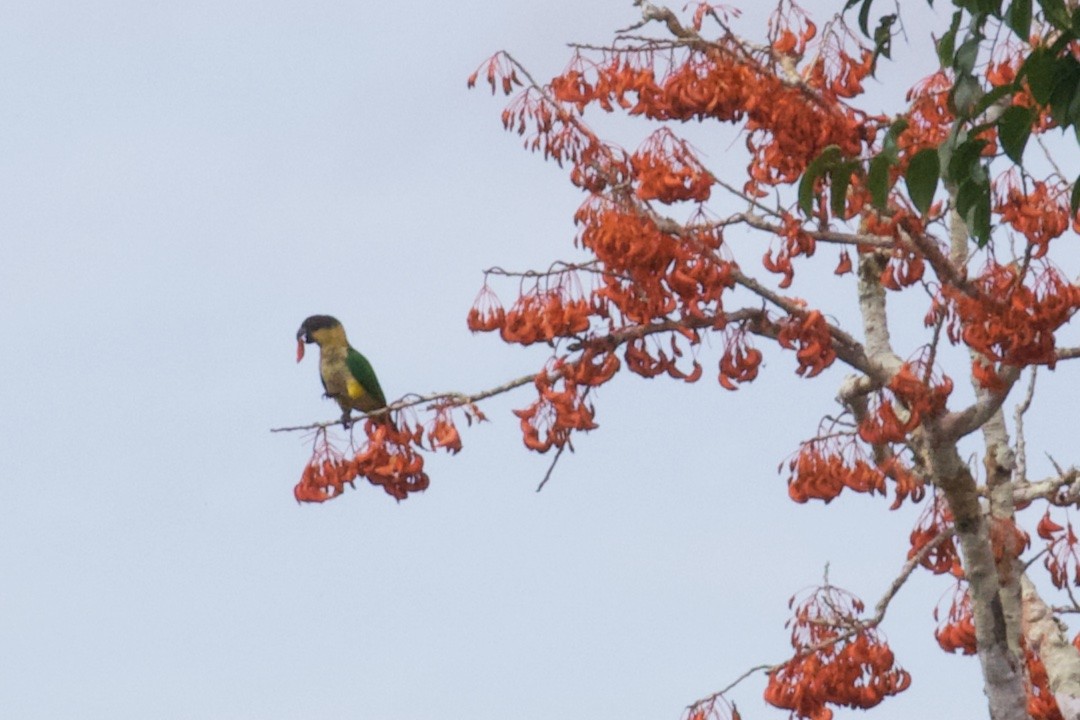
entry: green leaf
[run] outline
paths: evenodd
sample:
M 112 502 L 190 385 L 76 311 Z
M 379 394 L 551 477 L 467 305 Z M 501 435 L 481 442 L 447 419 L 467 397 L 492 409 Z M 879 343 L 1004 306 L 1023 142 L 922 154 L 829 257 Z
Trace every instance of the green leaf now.
M 941 67 L 951 67 L 953 63 L 953 57 L 955 50 L 955 40 L 959 27 L 962 16 L 962 11 L 957 10 L 954 14 L 949 29 L 937 43 L 937 50 Z
M 870 191 L 873 205 L 878 209 L 883 211 L 886 207 L 889 189 L 889 168 L 896 163 L 883 152 L 870 160 L 867 178 L 867 184 Z
M 874 0 L 865 0 L 858 17 L 858 24 L 863 35 L 869 37 L 868 24 L 869 14 L 873 1 Z
M 867 183 L 874 206 L 883 211 L 886 207 L 889 190 L 891 189 L 889 169 L 898 164 L 899 157 L 898 138 L 909 125 L 909 121 L 905 117 L 900 117 L 892 123 L 884 135 L 881 152 L 870 160 L 867 176 Z
M 985 94 L 979 81 L 971 75 L 961 75 L 956 80 L 949 97 L 952 108 L 959 117 L 967 119 L 972 117 Z
M 1013 0 L 1009 7 L 1005 17 L 1005 22 L 1022 41 L 1027 42 L 1029 38 L 1032 16 L 1032 5 L 1031 0 Z
M 1006 109 L 998 120 L 998 132 L 1000 141 L 1005 152 L 1012 161 L 1021 166 L 1024 150 L 1032 129 L 1032 125 L 1036 119 L 1036 112 L 1032 109 L 1014 105 Z
M 938 153 L 936 148 L 925 148 L 917 153 L 910 160 L 905 177 L 910 198 L 916 207 L 924 215 L 929 209 L 936 191 L 940 172 L 940 165 Z
M 1080 95 L 1080 64 L 1070 53 L 1056 59 L 1055 82 L 1049 102 L 1053 118 L 1063 127 L 1067 127 L 1077 121 L 1077 114 L 1080 110 L 1080 101 L 1077 96 Z
M 846 210 L 847 191 L 853 174 L 859 166 L 858 161 L 848 161 L 837 165 L 830 173 L 831 185 L 830 208 L 834 217 L 843 218 Z
M 1070 201 L 1070 214 L 1075 215 L 1080 207 L 1080 177 L 1078 177 L 1074 184 L 1071 194 Z
M 990 239 L 991 229 L 991 206 L 989 186 L 986 186 L 986 192 L 980 195 L 978 201 L 973 207 L 969 214 L 968 221 L 972 235 L 976 238 L 977 244 L 980 248 L 984 248 Z
M 954 61 L 952 65 L 958 75 L 971 75 L 978 57 L 978 52 L 983 38 L 981 33 L 974 32 L 967 38 L 961 46 L 957 49 Z
M 812 216 L 813 210 L 814 187 L 816 180 L 835 165 L 842 157 L 842 153 L 839 147 L 835 145 L 830 145 L 822 150 L 818 157 L 809 164 L 800 181 L 798 192 L 798 204 L 803 213 L 808 217 Z
M 979 246 L 983 247 L 989 239 L 990 233 L 990 199 L 991 194 L 989 182 L 985 179 L 978 181 L 969 179 L 960 185 L 956 196 L 957 211 L 968 227 L 969 233 L 976 239 Z
M 1040 46 L 1034 49 L 1022 65 L 1018 77 L 1026 77 L 1033 96 L 1040 105 L 1044 105 L 1048 103 L 1056 81 L 1057 60 L 1048 48 Z
M 961 218 L 965 217 L 978 200 L 979 196 L 984 189 L 981 184 L 969 179 L 960 184 L 956 196 L 956 209 Z
M 899 135 L 909 126 L 909 122 L 906 118 L 902 117 L 891 124 L 884 137 L 883 144 L 882 154 L 887 154 L 892 161 L 896 160 L 898 156 L 898 147 L 897 143 Z
M 974 107 L 972 116 L 976 117 L 980 115 L 988 109 L 992 105 L 1004 97 L 1015 93 L 1017 89 L 1015 82 L 1008 85 L 997 86 L 985 93 Z
M 1065 30 L 1069 28 L 1070 17 L 1063 0 L 1037 0 L 1043 11 L 1044 15 L 1049 22 L 1059 29 Z
M 953 148 L 947 166 L 946 177 L 950 182 L 960 185 L 971 178 L 978 163 L 982 150 L 987 146 L 987 141 L 979 139 L 968 139 Z

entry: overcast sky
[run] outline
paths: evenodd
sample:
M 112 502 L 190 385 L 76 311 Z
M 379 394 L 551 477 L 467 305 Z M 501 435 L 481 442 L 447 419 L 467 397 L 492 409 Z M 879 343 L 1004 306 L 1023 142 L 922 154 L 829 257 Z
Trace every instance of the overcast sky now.
M 792 357 L 770 352 L 760 381 L 731 394 L 715 384 L 716 342 L 703 350 L 707 377 L 695 386 L 623 375 L 595 394 L 600 430 L 577 439 L 542 493 L 534 492 L 550 460 L 525 451 L 512 409 L 532 402 L 528 390 L 484 404 L 491 423 L 465 430 L 462 454 L 429 458 L 430 490 L 400 503 L 366 484 L 323 506 L 298 506 L 291 495 L 311 447 L 303 434 L 270 434 L 269 428 L 334 418 L 337 410 L 321 396 L 315 356 L 294 364 L 295 329 L 311 313 L 335 314 L 373 364 L 389 397 L 440 390 L 477 391 L 540 368 L 546 352 L 469 334 L 464 321 L 487 266 L 542 267 L 572 252 L 572 213 L 582 198 L 558 168 L 526 153 L 498 124 L 502 101 L 466 88 L 466 78 L 491 52 L 506 47 L 544 79 L 563 69 L 569 40 L 604 42 L 637 19 L 630 1 L 417 3 L 229 1 L 75 3 L 9 0 L 0 14 L 0 318 L 6 341 L 0 364 L 0 709 L 5 718 L 90 718 L 669 719 L 754 666 L 788 657 L 788 596 L 829 576 L 873 605 L 902 563 L 919 506 L 888 513 L 886 501 L 845 495 L 830 506 L 795 506 L 777 469 L 830 411 L 843 371 L 836 367 L 814 382 L 796 379 Z M 883 632 L 914 679 L 912 689 L 876 711 L 879 718 L 986 716 L 976 660 L 945 656 L 933 642 L 931 610 L 950 583 L 918 573 L 897 600 Z M 714 170 L 744 166 L 741 141 L 725 131 L 690 128 Z M 1043 450 L 1068 456 L 1069 436 L 1052 414 L 1031 420 L 1039 469 Z M 923 49 L 881 75 L 895 100 L 935 60 Z M 732 693 L 747 719 L 785 716 L 760 701 L 765 679 L 757 675 Z M 852 279 L 833 278 L 828 257 L 817 293 L 843 319 Z M 737 26 L 759 38 L 760 9 Z M 1066 387 L 1064 370 L 1045 379 L 1050 395 Z M 744 239 L 749 264 L 763 252 L 760 239 Z M 612 130 L 640 139 L 643 125 Z M 806 3 L 835 10 L 840 0 Z

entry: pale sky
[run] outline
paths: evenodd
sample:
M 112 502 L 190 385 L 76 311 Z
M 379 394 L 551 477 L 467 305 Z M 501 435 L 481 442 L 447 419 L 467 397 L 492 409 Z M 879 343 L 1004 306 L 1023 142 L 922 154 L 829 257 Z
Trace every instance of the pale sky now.
M 731 394 L 715 383 L 718 343 L 704 348 L 705 378 L 696 385 L 624 375 L 595 393 L 599 430 L 575 440 L 542 493 L 534 492 L 551 459 L 525 451 L 512 409 L 532 402 L 528 389 L 483 404 L 491 423 L 465 429 L 461 455 L 428 457 L 431 489 L 400 504 L 366 483 L 330 504 L 299 507 L 291 495 L 310 450 L 303 434 L 270 434 L 269 428 L 332 419 L 338 410 L 321 396 L 314 355 L 295 365 L 295 329 L 311 313 L 335 314 L 374 365 L 388 397 L 442 390 L 476 391 L 539 369 L 547 353 L 468 333 L 464 321 L 486 267 L 541 268 L 572 253 L 572 213 L 582 199 L 557 167 L 527 153 L 498 124 L 503 101 L 466 88 L 466 78 L 491 52 L 506 47 L 543 79 L 563 69 L 570 40 L 604 42 L 637 19 L 630 1 L 407 3 L 232 1 L 75 3 L 10 0 L 0 14 L 0 319 L 8 345 L 0 362 L 0 704 L 3 718 L 499 719 L 677 719 L 685 705 L 728 684 L 750 667 L 788 658 L 788 596 L 820 581 L 827 562 L 831 580 L 873 605 L 903 562 L 918 507 L 847 494 L 830 505 L 794 505 L 778 468 L 834 406 L 840 366 L 811 382 L 795 377 L 792 357 L 770 350 L 760 381 Z M 932 609 L 951 583 L 920 572 L 897 599 L 883 631 L 914 685 L 875 711 L 877 718 L 986 716 L 977 661 L 943 654 L 932 638 Z M 689 128 L 715 170 L 737 157 L 730 179 L 741 184 L 742 142 L 727 132 Z M 1067 457 L 1075 438 L 1051 415 L 1029 420 L 1041 439 L 1031 464 L 1045 469 L 1043 450 Z M 881 75 L 895 102 L 934 58 L 918 51 Z M 842 319 L 854 291 L 825 258 L 818 293 Z M 747 719 L 786 716 L 762 702 L 760 674 L 730 693 Z M 1073 369 L 1046 375 L 1046 393 L 1061 392 Z M 760 37 L 760 8 L 736 26 Z M 747 264 L 763 252 L 762 239 L 747 238 Z M 817 0 L 804 5 L 836 10 L 841 0 Z M 616 130 L 641 139 L 644 122 Z

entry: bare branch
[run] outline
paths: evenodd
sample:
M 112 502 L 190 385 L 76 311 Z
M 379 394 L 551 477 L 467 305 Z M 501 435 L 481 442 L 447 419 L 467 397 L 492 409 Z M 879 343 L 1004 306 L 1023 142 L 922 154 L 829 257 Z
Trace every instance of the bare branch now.
M 438 403 L 453 407 L 465 406 L 490 397 L 507 392 L 521 386 L 534 382 L 539 373 L 532 373 L 518 378 L 489 389 L 470 394 L 465 394 L 458 392 L 444 392 L 425 395 L 408 395 L 384 408 L 355 417 L 352 422 L 369 417 L 377 417 L 393 411 L 430 403 Z M 287 432 L 320 429 L 342 424 L 344 420 L 340 419 L 299 426 L 272 428 L 270 432 Z
M 830 323 L 828 325 L 837 355 L 849 365 L 869 375 L 876 377 L 881 376 L 880 369 L 875 367 L 867 357 L 862 345 L 849 334 Z M 797 316 L 805 312 L 805 308 L 794 300 L 785 297 L 767 288 L 755 279 L 745 274 L 736 267 L 732 272 L 732 277 L 737 284 L 780 308 L 788 314 Z
M 891 237 L 864 233 L 849 233 L 827 230 L 804 230 L 808 235 L 818 241 L 853 246 L 866 246 L 887 249 L 891 249 L 896 245 Z M 770 223 L 760 216 L 750 213 L 738 213 L 728 220 L 729 224 L 736 222 L 742 222 L 751 227 L 778 235 L 783 231 L 780 226 Z
M 1059 348 L 1056 352 L 1056 359 L 1059 361 L 1073 359 L 1080 357 L 1080 347 L 1075 347 L 1071 348 Z
M 1001 407 L 1008 395 L 1012 387 L 1020 376 L 1021 369 L 1015 366 L 1003 366 L 998 375 L 1005 385 L 1005 389 L 1000 392 L 982 392 L 976 402 L 962 410 L 947 414 L 940 422 L 940 430 L 945 438 L 955 440 L 965 436 L 981 428 Z
M 1024 504 L 1040 498 L 1045 499 L 1056 505 L 1070 505 L 1080 502 L 1080 472 L 1080 468 L 1072 467 L 1067 470 L 1061 470 L 1057 476 L 1034 482 L 1020 484 L 1014 490 L 1014 502 Z
M 559 459 L 569 443 L 559 446 L 557 451 L 542 480 L 535 491 L 539 493 L 543 488 L 550 478 Z
M 1037 374 L 1037 368 L 1033 366 L 1031 372 L 1026 392 L 1022 402 L 1014 409 L 1014 420 L 1016 440 L 1015 461 L 1016 477 L 1019 482 L 1027 482 L 1026 445 L 1023 420 L 1024 414 L 1028 411 L 1032 404 Z

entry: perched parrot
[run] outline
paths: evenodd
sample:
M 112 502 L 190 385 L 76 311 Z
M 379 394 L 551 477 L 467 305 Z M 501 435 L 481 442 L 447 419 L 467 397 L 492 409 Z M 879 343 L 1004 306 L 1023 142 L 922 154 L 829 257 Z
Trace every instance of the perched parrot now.
M 297 333 L 297 363 L 303 359 L 305 344 L 316 343 L 320 349 L 320 374 L 326 397 L 336 400 L 343 412 L 342 421 L 347 428 L 351 423 L 350 414 L 353 409 L 368 413 L 386 407 L 385 397 L 370 363 L 364 356 L 349 344 L 344 328 L 336 318 L 325 315 L 315 315 L 305 319 Z M 388 414 L 382 414 L 381 418 L 389 420 Z

